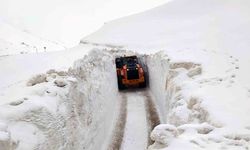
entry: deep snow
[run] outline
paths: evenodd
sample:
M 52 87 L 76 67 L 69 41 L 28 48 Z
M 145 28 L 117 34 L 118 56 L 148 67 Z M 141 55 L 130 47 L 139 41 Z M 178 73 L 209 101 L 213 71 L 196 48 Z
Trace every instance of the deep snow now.
M 55 51 L 64 50 L 65 48 L 63 44 L 45 39 L 38 36 L 36 36 L 32 34 L 27 31 L 19 29 L 5 22 L 0 18 L 0 57 L 2 57 L 8 55 L 22 54 L 33 53 L 39 53 L 44 52 Z
M 207 134 L 201 136 L 196 133 L 191 134 L 194 140 L 190 139 L 190 135 L 183 132 L 172 142 L 168 143 L 169 149 L 174 148 L 200 149 L 204 148 L 211 149 L 243 149 L 249 147 L 249 128 L 250 120 L 247 115 L 249 112 L 249 93 L 250 73 L 246 67 L 250 65 L 249 52 L 250 25 L 249 14 L 250 3 L 246 0 L 221 0 L 223 1 L 209 0 L 202 1 L 196 0 L 177 0 L 143 13 L 123 18 L 108 23 L 95 33 L 82 39 L 82 42 L 97 43 L 102 43 L 120 46 L 126 49 L 132 49 L 138 52 L 150 53 L 162 50 L 163 62 L 158 61 L 154 62 L 148 62 L 148 66 L 150 74 L 150 87 L 155 97 L 161 116 L 163 122 L 176 126 L 180 126 L 186 124 L 190 124 L 190 129 L 194 128 L 192 124 L 196 124 L 207 123 L 215 127 L 211 135 Z M 191 63 L 191 67 L 186 66 Z M 213 138 L 209 137 L 213 134 Z
M 104 0 L 106 1 L 98 0 L 73 0 L 75 1 L 67 0 L 40 0 L 42 1 L 24 0 L 21 1 L 17 0 L 0 0 L 0 19 L 14 26 L 15 28 L 33 33 L 33 34 L 51 41 L 54 41 L 58 43 L 62 43 L 65 47 L 70 48 L 78 44 L 80 39 L 85 36 L 92 33 L 102 26 L 105 22 L 129 15 L 147 10 L 155 7 L 161 5 L 169 0 L 125 0 Z
M 156 142 L 149 149 L 205 149 L 250 149 L 250 120 L 248 116 L 250 103 L 250 73 L 247 68 L 250 64 L 249 54 L 250 22 L 249 18 L 250 3 L 246 0 L 223 0 L 219 1 L 211 0 L 175 0 L 167 4 L 149 11 L 110 22 L 97 32 L 83 39 L 80 45 L 73 49 L 59 52 L 21 55 L 0 58 L 1 63 L 0 70 L 1 91 L 0 142 L 1 146 L 7 149 L 31 149 L 35 148 L 40 149 L 48 148 L 53 149 L 105 149 L 112 138 L 112 132 L 118 113 L 120 96 L 117 90 L 114 62 L 115 56 L 147 53 L 146 60 L 149 73 L 149 90 L 153 97 L 162 124 L 156 127 L 151 134 L 151 138 Z M 30 87 L 26 85 L 31 76 L 42 72 L 48 81 Z M 63 70 L 68 72 L 67 75 L 60 75 L 57 71 L 53 74 L 45 73 L 50 69 Z M 59 87 L 54 83 L 58 78 L 68 84 L 64 87 Z M 68 69 L 76 59 L 79 59 L 72 68 Z M 122 49 L 130 49 L 136 52 L 120 51 Z M 55 143 L 52 139 L 57 139 Z M 90 51 L 89 55 L 85 56 Z

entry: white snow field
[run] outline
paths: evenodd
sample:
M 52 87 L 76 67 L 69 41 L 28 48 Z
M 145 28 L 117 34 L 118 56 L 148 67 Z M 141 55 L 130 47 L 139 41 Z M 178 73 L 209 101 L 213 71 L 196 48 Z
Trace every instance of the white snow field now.
M 98 0 L 52 0 L 42 0 L 38 1 L 30 0 L 0 0 L 0 19 L 12 25 L 16 28 L 24 30 L 39 36 L 43 38 L 51 41 L 55 41 L 58 43 L 62 43 L 65 47 L 70 48 L 78 44 L 80 39 L 85 36 L 90 34 L 95 31 L 102 26 L 105 22 L 119 18 L 125 16 L 144 11 L 161 5 L 165 3 L 170 0 L 115 0 L 104 0 L 106 1 Z
M 5 22 L 0 18 L 0 57 L 8 55 L 21 54 L 34 53 L 43 52 L 56 51 L 65 49 L 65 47 L 60 43 L 58 43 L 48 40 L 42 38 L 34 35 L 25 30 L 21 30 Z
M 96 32 L 82 39 L 80 44 L 74 48 L 57 52 L 38 53 L 0 57 L 0 150 L 61 149 L 114 150 L 118 149 L 139 150 L 147 149 L 152 150 L 202 150 L 246 150 L 250 149 L 250 91 L 250 73 L 248 69 L 250 65 L 250 8 L 250 1 L 246 0 L 174 0 L 166 4 L 148 11 L 109 22 Z M 139 55 L 148 67 L 149 85 L 148 89 L 123 92 L 118 92 L 114 59 L 124 55 Z

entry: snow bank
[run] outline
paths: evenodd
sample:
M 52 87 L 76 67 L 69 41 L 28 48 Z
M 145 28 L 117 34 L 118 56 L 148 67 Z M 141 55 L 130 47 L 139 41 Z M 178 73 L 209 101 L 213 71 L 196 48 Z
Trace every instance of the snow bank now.
M 205 95 L 209 93 L 214 96 L 218 95 L 211 90 L 214 88 L 222 90 L 224 88 L 218 83 L 209 83 L 212 82 L 216 82 L 211 79 L 205 80 L 209 73 L 205 68 L 206 74 L 203 68 L 207 64 L 205 63 L 201 64 L 187 61 L 181 61 L 177 59 L 169 58 L 164 52 L 160 52 L 147 57 L 147 62 L 149 74 L 149 79 L 150 85 L 149 89 L 155 97 L 155 103 L 157 104 L 161 120 L 163 124 L 156 127 L 151 134 L 151 139 L 156 142 L 148 148 L 151 149 L 183 149 L 184 146 L 187 149 L 219 149 L 223 148 L 236 149 L 244 149 L 249 147 L 249 142 L 246 137 L 249 135 L 249 130 L 246 130 L 249 119 L 248 119 L 241 114 L 233 120 L 226 117 L 227 115 L 223 112 L 234 112 L 233 108 L 234 107 L 226 103 L 232 103 L 231 98 L 227 98 L 226 92 L 221 92 L 220 95 L 224 95 L 220 101 L 216 101 L 210 96 Z M 240 104 L 238 104 L 243 109 L 234 113 L 238 114 L 249 111 L 245 106 L 245 101 L 242 94 L 239 93 L 238 96 L 242 96 Z M 223 81 L 231 78 L 235 78 L 235 74 L 229 78 L 218 78 L 218 82 L 225 86 L 228 86 L 227 82 L 223 84 Z M 218 64 L 222 63 L 223 59 L 226 55 L 216 54 L 222 59 L 218 59 Z M 169 126 L 179 132 L 176 133 L 168 133 Z M 240 142 L 236 140 L 238 136 L 232 136 L 236 134 L 239 136 Z M 238 86 L 238 84 L 234 85 L 230 82 L 232 87 Z M 223 105 L 228 107 L 223 110 L 222 112 Z M 237 93 L 240 91 L 236 90 L 233 92 Z M 200 81 L 204 81 L 208 82 L 207 84 Z M 230 92 L 230 88 L 226 90 Z M 169 125 L 164 125 L 165 122 Z M 202 53 L 200 56 L 204 57 Z
M 159 115 L 162 121 L 162 122 L 166 122 L 166 117 L 168 112 L 169 104 L 167 99 L 166 86 L 167 83 L 166 83 L 169 72 L 169 58 L 161 52 L 160 52 L 153 55 L 149 55 L 146 60 L 148 69 L 149 79 L 149 88 L 155 98 L 155 102 L 157 106 L 158 109 L 159 107 Z
M 54 82 L 55 80 L 59 79 L 63 80 L 69 84 L 71 82 L 67 80 L 67 76 L 62 76 L 55 73 L 53 80 L 48 81 L 44 82 L 39 82 L 30 87 L 24 85 L 27 85 L 22 82 L 24 92 L 21 90 L 16 99 L 9 100 L 9 103 L 7 103 L 0 105 L 0 117 L 6 124 L 6 132 L 9 133 L 9 143 L 12 143 L 7 146 L 7 149 L 16 149 L 20 150 L 29 149 L 58 149 L 63 147 L 67 139 L 67 136 L 70 137 L 70 134 L 66 132 L 67 130 L 67 126 L 65 126 L 66 121 L 69 116 L 69 112 L 65 108 L 69 102 L 67 96 L 69 86 L 64 87 L 64 88 L 56 86 Z M 50 74 L 44 73 L 45 78 L 52 78 Z M 6 99 L 8 96 L 6 94 Z
M 158 107 L 162 122 L 168 122 L 172 123 L 176 125 L 181 124 L 184 122 L 188 122 L 188 112 L 194 104 L 198 103 L 195 98 L 188 96 L 185 98 L 181 92 L 183 87 L 182 86 L 182 82 L 186 80 L 190 80 L 191 78 L 201 74 L 201 68 L 200 64 L 198 64 L 191 62 L 174 62 L 163 52 L 159 52 L 152 55 L 147 56 L 147 63 L 149 74 L 149 81 L 150 85 L 149 88 L 155 98 L 155 101 Z M 176 107 L 180 106 L 184 106 L 184 104 L 186 109 Z M 177 110 L 173 113 L 173 109 Z
M 155 143 L 148 148 L 149 150 L 154 149 L 158 149 L 166 147 L 166 145 L 167 145 L 176 137 L 177 137 L 178 132 L 176 127 L 172 125 L 166 124 L 161 124 L 163 125 L 159 125 L 156 127 L 154 129 L 150 136 L 153 141 L 155 141 Z
M 72 84 L 69 95 L 72 100 L 70 105 L 72 114 L 75 116 L 71 119 L 70 124 L 74 124 L 78 126 L 73 131 L 76 138 L 70 140 L 75 143 L 76 143 L 73 149 L 79 149 L 83 147 L 87 149 L 101 149 L 105 147 L 110 137 L 111 132 L 113 127 L 113 123 L 117 110 L 119 99 L 118 95 L 114 57 L 108 51 L 95 49 L 82 59 L 75 61 L 73 69 L 71 71 L 76 78 L 78 80 Z M 102 138 L 107 137 L 104 139 Z
M 114 122 L 118 109 L 119 100 L 116 77 L 116 73 L 114 59 L 117 52 L 96 49 L 74 63 L 74 66 L 67 71 L 58 71 L 54 69 L 49 70 L 45 73 L 32 77 L 26 83 L 21 83 L 24 89 L 18 95 L 19 97 L 1 105 L 0 114 L 0 118 L 4 120 L 4 125 L 0 124 L 0 140 L 1 148 L 12 149 L 13 145 L 17 149 L 21 150 L 28 149 L 79 149 L 83 148 L 90 149 L 105 149 L 110 140 Z M 5 99 L 9 96 L 5 94 Z

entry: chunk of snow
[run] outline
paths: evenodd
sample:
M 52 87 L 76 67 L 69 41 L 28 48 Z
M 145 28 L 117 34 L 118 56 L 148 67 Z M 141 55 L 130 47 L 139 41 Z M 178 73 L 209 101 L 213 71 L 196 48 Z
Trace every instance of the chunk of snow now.
M 46 76 L 47 78 L 46 74 L 40 74 L 38 75 L 37 75 L 33 77 L 27 82 L 27 86 L 31 86 L 41 83 L 46 82 Z
M 167 147 L 169 143 L 171 143 L 172 140 L 178 136 L 178 131 L 176 127 L 172 125 L 168 124 L 162 124 L 157 126 L 153 129 L 153 130 L 150 136 L 153 141 L 155 141 L 155 142 L 151 147 L 150 145 L 149 149 L 156 149 L 160 148 Z
M 53 82 L 57 85 L 55 86 L 62 87 L 63 87 L 67 85 L 67 82 L 63 79 L 57 79 Z

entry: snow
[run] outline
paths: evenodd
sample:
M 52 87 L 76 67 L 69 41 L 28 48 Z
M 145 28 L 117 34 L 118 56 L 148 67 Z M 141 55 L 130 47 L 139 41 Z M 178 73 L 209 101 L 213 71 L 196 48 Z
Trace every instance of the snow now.
M 214 132 L 215 136 L 219 137 L 231 134 L 249 134 L 249 129 L 250 120 L 247 115 L 249 112 L 249 72 L 247 68 L 250 64 L 249 55 L 249 46 L 250 31 L 247 27 L 250 25 L 249 14 L 250 3 L 246 0 L 235 1 L 231 0 L 224 0 L 220 1 L 210 0 L 201 1 L 195 0 L 176 0 L 146 12 L 123 18 L 107 23 L 100 30 L 82 39 L 82 43 L 97 43 L 123 47 L 123 49 L 131 49 L 135 51 L 150 54 L 154 53 L 161 50 L 161 53 L 149 56 L 147 63 L 149 69 L 150 85 L 150 89 L 155 97 L 155 103 L 157 104 L 163 123 L 173 124 L 177 127 L 184 124 L 203 123 L 207 123 L 219 129 Z M 237 144 L 234 140 L 227 142 L 227 139 L 223 138 L 220 143 L 204 141 L 210 144 L 205 144 L 199 148 L 211 149 L 221 149 L 225 148 L 232 149 L 243 149 L 249 146 L 249 142 Z M 188 135 L 179 135 L 187 138 L 178 138 L 165 149 L 177 148 L 180 143 L 190 149 L 199 149 L 195 144 L 201 137 L 197 135 Z M 188 63 L 198 64 L 190 69 L 185 67 Z M 171 68 L 175 63 L 184 65 L 178 68 Z M 190 142 L 188 138 L 192 136 L 197 138 L 195 142 Z M 203 135 L 207 138 L 209 135 Z
M 65 48 L 62 44 L 50 41 L 34 35 L 26 31 L 23 31 L 7 23 L 0 19 L 0 56 L 18 54 L 34 53 L 50 51 L 56 51 L 65 49 Z
M 48 0 L 39 1 L 27 0 L 20 1 L 18 0 L 0 0 L 0 21 L 1 19 L 10 24 L 21 30 L 25 30 L 45 39 L 59 43 L 63 45 L 68 48 L 72 47 L 78 44 L 80 39 L 85 36 L 95 31 L 99 28 L 106 22 L 118 18 L 140 12 L 153 8 L 162 4 L 170 0 L 125 0 L 108 0 L 104 1 L 100 0 L 84 0 L 86 1 L 78 0 L 73 1 L 69 0 L 52 0 L 54 1 Z
M 219 2 L 215 0 L 207 0 L 203 1 L 193 0 L 175 0 L 157 8 L 143 13 L 120 19 L 107 23 L 98 31 L 94 34 L 83 38 L 82 40 L 91 42 L 115 44 L 126 46 L 130 48 L 139 49 L 146 51 L 149 49 L 160 50 L 162 49 L 171 51 L 176 50 L 193 49 L 207 49 L 225 52 L 234 50 L 234 52 L 241 51 L 240 55 L 247 53 L 248 43 L 244 40 L 249 38 L 249 31 L 245 30 L 249 24 L 249 8 L 248 10 L 249 1 L 245 0 L 236 1 L 230 0 L 229 1 L 223 0 Z M 233 44 L 232 41 L 238 44 Z
M 106 142 L 112 137 L 108 137 L 112 131 L 113 123 L 117 113 L 118 102 L 120 98 L 118 94 L 116 82 L 116 74 L 114 69 L 115 65 L 113 61 L 113 57 L 109 52 L 96 49 L 89 53 L 89 55 L 75 62 L 72 72 L 75 74 L 78 82 L 74 83 L 70 92 L 70 97 L 73 101 L 73 110 L 76 116 L 76 120 L 72 120 L 79 129 L 78 131 L 74 131 L 77 137 L 76 141 L 73 140 L 76 149 L 81 147 L 85 147 L 87 149 L 104 149 Z
M 9 126 L 11 134 L 12 132 L 11 136 L 14 141 L 18 141 L 18 149 L 35 149 L 37 144 L 38 145 L 41 144 L 40 142 L 44 141 L 44 137 L 45 138 L 43 134 L 39 132 L 39 130 L 34 125 L 27 123 L 23 122 L 19 122 Z M 20 138 L 21 137 L 23 138 Z
M 219 1 L 213 0 L 174 0 L 169 3 L 145 12 L 126 17 L 106 23 L 100 30 L 82 39 L 80 44 L 74 48 L 57 52 L 35 53 L 21 55 L 5 56 L 0 58 L 0 100 L 0 146 L 6 149 L 83 149 L 106 149 L 112 138 L 112 132 L 117 118 L 121 96 L 117 89 L 117 85 L 114 60 L 116 56 L 131 55 L 136 54 L 145 58 L 149 74 L 149 91 L 153 97 L 161 122 L 151 133 L 151 137 L 154 142 L 149 149 L 160 149 L 164 150 L 179 149 L 222 149 L 250 149 L 250 120 L 248 116 L 250 112 L 250 73 L 248 69 L 250 64 L 249 53 L 250 24 L 249 13 L 250 3 L 246 0 L 223 0 Z M 125 130 L 122 148 L 127 149 L 137 149 L 146 145 L 145 141 L 148 135 L 145 123 L 145 114 L 141 98 L 138 93 L 130 93 L 128 97 L 128 118 Z M 43 81 L 33 77 L 40 74 L 44 76 Z M 61 70 L 68 74 L 60 74 Z M 31 84 L 26 84 L 32 80 Z
M 128 105 L 127 110 L 128 114 L 127 115 L 127 120 L 125 128 L 125 134 L 123 140 L 123 142 L 121 148 L 122 150 L 133 149 L 146 149 L 147 145 L 147 124 L 146 117 L 142 117 L 146 115 L 144 103 L 144 97 L 138 92 L 135 93 L 127 93 L 126 92 Z
M 167 56 L 164 56 L 163 53 L 160 52 L 147 58 L 147 62 L 149 75 L 149 83 L 151 91 L 154 96 L 156 100 L 156 104 L 159 109 L 159 111 L 162 122 L 164 122 L 166 121 L 166 117 L 168 105 L 168 101 L 164 101 L 162 100 L 166 98 L 166 94 L 167 93 L 163 92 L 165 88 L 167 76 L 169 68 L 169 65 Z M 160 77 L 159 75 L 160 73 Z
M 56 52 L 42 53 L 37 53 L 39 54 L 34 53 L 22 55 L 16 55 L 5 57 L 0 58 L 0 60 L 1 64 L 5 64 L 0 66 L 0 72 L 1 82 L 0 86 L 1 88 L 8 87 L 12 85 L 16 85 L 18 83 L 22 81 L 27 80 L 32 76 L 36 75 L 37 74 L 43 73 L 51 69 L 67 70 L 72 65 L 75 60 L 82 57 L 88 53 L 88 51 L 92 49 L 92 47 L 90 46 L 80 46 L 74 48 L 63 51 Z M 18 76 L 15 74 L 18 73 Z
M 163 125 L 158 125 L 153 131 L 151 135 L 152 140 L 157 141 L 154 144 L 149 147 L 149 149 L 158 149 L 164 147 L 164 145 L 167 145 L 172 142 L 172 141 L 177 135 L 177 131 L 176 127 L 175 127 L 171 125 L 165 124 L 161 124 Z
M 113 56 L 107 52 L 103 52 L 99 50 L 92 50 L 88 57 L 83 55 L 77 56 L 80 52 L 74 53 L 70 56 L 66 53 L 70 59 L 70 57 L 76 58 L 85 56 L 77 61 L 73 64 L 65 64 L 59 67 L 72 66 L 68 71 L 49 70 L 50 65 L 44 67 L 47 71 L 42 75 L 44 80 L 40 80 L 41 75 L 33 77 L 29 76 L 33 84 L 26 84 L 31 81 L 25 79 L 11 87 L 2 87 L 3 92 L 0 113 L 0 117 L 3 122 L 1 126 L 5 131 L 0 135 L 3 137 L 10 132 L 11 138 L 4 138 L 1 146 L 5 146 L 7 150 L 14 144 L 18 150 L 29 149 L 78 149 L 82 147 L 93 149 L 98 149 L 103 148 L 109 138 L 105 140 L 101 137 L 106 137 L 111 135 L 113 120 L 115 119 L 117 100 L 118 100 L 116 80 L 111 80 L 116 78 L 114 69 Z M 48 60 L 50 55 L 53 54 L 50 58 L 54 59 L 53 55 L 58 56 L 59 52 L 53 53 L 46 53 Z M 64 86 L 58 84 L 59 80 Z M 16 89 L 17 93 L 13 94 Z M 79 46 L 77 50 L 81 50 Z M 66 56 L 64 51 L 63 56 Z M 106 92 L 107 89 L 110 93 Z M 10 56 L 10 58 L 15 56 Z

